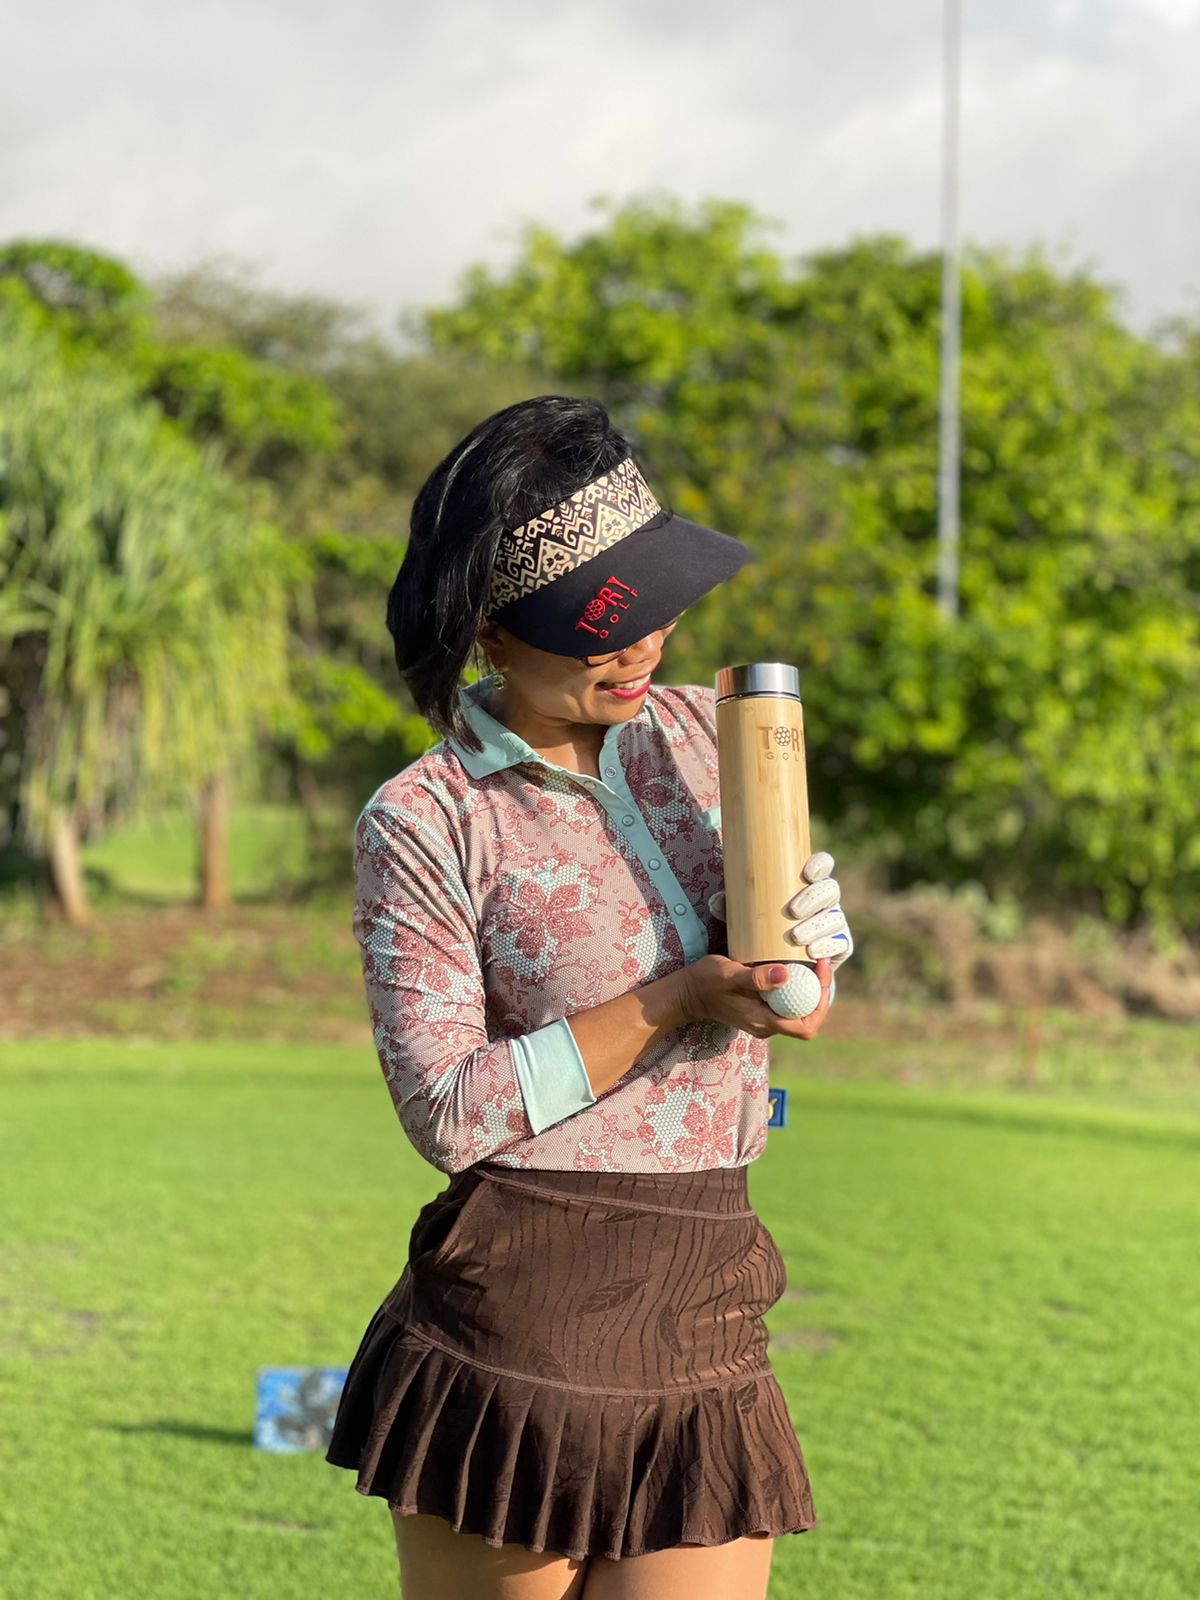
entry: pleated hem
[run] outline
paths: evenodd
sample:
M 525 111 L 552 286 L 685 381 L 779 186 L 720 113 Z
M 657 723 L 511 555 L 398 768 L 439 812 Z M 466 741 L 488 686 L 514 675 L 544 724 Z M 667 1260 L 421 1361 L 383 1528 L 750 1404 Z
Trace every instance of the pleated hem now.
M 801 1451 L 779 1385 L 771 1373 L 658 1395 L 587 1392 L 474 1365 L 423 1339 L 380 1309 L 368 1328 L 347 1377 L 325 1460 L 355 1472 L 358 1493 L 384 1499 L 397 1514 L 433 1514 L 496 1548 L 509 1543 L 582 1561 L 592 1554 L 622 1560 L 687 1543 L 714 1547 L 755 1532 L 777 1536 L 810 1531 L 818 1525 Z
M 775 1538 L 785 1534 L 810 1532 L 820 1523 L 818 1519 L 798 1527 L 778 1529 L 770 1528 L 746 1528 L 725 1538 L 694 1538 L 689 1536 L 676 1542 L 712 1547 L 723 1545 L 748 1535 L 767 1534 Z M 626 1559 L 652 1553 L 666 1547 L 659 1545 L 648 1546 L 643 1549 L 623 1550 L 619 1553 L 608 1551 L 595 1551 L 581 1552 L 527 1543 L 524 1547 L 534 1554 L 560 1554 L 570 1559 L 583 1560 L 592 1555 L 599 1555 L 609 1559 Z M 490 1537 L 479 1528 L 450 1524 L 454 1532 L 479 1535 L 488 1546 L 499 1548 L 506 1543 L 521 1542 Z M 424 1505 L 408 1506 L 393 1505 L 389 1508 L 401 1515 L 424 1513 L 439 1515 L 443 1514 Z M 355 1485 L 357 1491 L 365 1496 L 380 1493 Z

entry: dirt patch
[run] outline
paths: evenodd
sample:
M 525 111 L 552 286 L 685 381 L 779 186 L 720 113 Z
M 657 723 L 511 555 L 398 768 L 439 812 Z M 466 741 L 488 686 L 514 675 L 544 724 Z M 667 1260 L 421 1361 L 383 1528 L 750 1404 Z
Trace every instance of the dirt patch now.
M 214 915 L 189 907 L 106 909 L 89 928 L 76 929 L 53 917 L 6 924 L 0 932 L 0 1037 L 128 1035 L 163 1037 L 202 1036 L 207 1033 L 311 1039 L 323 1042 L 359 1042 L 370 1037 L 357 945 L 337 914 L 286 907 L 236 907 Z
M 1031 917 L 1018 940 L 989 938 L 981 912 L 939 890 L 918 888 L 900 894 L 863 896 L 853 917 L 860 993 L 875 1000 L 924 998 L 967 1007 L 989 1002 L 1012 1008 L 1033 1006 L 1062 1008 L 1098 1018 L 1150 1015 L 1176 1021 L 1200 1021 L 1200 947 L 1194 942 L 1171 954 L 1159 950 L 1147 929 L 1121 935 L 1093 921 L 1061 925 L 1044 916 Z
M 0 924 L 0 1036 L 247 1037 L 369 1045 L 371 1036 L 358 950 L 346 907 L 253 904 L 211 914 L 190 906 L 105 908 L 89 928 L 73 928 L 52 914 Z M 1019 941 L 989 938 L 982 913 L 939 890 L 917 889 L 892 895 L 844 884 L 857 946 L 837 1006 L 839 1037 L 887 1037 L 897 1008 L 920 1006 L 920 1039 L 1012 1042 L 1015 1017 L 1026 1034 L 1021 1048 L 1032 1060 L 1041 1050 L 1041 1016 L 1048 1007 L 1095 1019 L 1097 1035 L 1131 1017 L 1154 1016 L 1182 1022 L 1200 1020 L 1200 953 L 1194 945 L 1172 955 L 1159 952 L 1147 932 L 1120 938 L 1094 922 L 1083 930 L 1035 917 Z M 903 1060 L 892 1067 L 903 1078 Z

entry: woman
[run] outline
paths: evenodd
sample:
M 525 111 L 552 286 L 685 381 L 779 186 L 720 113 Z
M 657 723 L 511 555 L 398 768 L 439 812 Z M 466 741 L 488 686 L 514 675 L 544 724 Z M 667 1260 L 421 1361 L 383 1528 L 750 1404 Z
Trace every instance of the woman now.
M 442 741 L 375 791 L 356 824 L 356 928 L 379 1057 L 405 1134 L 451 1182 L 417 1217 L 403 1275 L 371 1319 L 348 1373 L 326 1459 L 357 1472 L 357 1490 L 389 1501 L 407 1600 L 631 1600 L 765 1596 L 773 1536 L 816 1525 L 802 1453 L 768 1360 L 764 1315 L 787 1285 L 783 1258 L 747 1200 L 747 1168 L 766 1145 L 768 1041 L 776 1033 L 811 1041 L 827 1016 L 834 970 L 853 950 L 828 854 L 812 857 L 789 905 L 798 957 L 816 960 L 823 1000 L 808 1019 L 782 1020 L 763 999 L 786 969 L 738 964 L 725 955 L 713 690 L 655 683 L 667 640 L 689 604 L 735 574 L 752 555 L 740 542 L 663 511 L 600 405 L 551 395 L 512 406 L 481 423 L 434 471 L 414 502 L 410 542 L 387 607 L 399 673 Z M 460 687 L 470 656 L 496 671 Z

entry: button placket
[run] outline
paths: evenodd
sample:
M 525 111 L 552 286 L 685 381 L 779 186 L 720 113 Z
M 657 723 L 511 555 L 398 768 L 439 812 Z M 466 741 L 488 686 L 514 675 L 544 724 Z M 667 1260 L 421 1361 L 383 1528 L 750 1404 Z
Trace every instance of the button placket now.
M 614 808 L 612 814 L 621 827 L 639 858 L 653 875 L 653 880 L 677 929 L 686 961 L 691 962 L 708 952 L 707 930 L 682 891 L 682 887 L 666 862 L 654 853 L 659 847 L 637 808 L 627 787 L 623 785 L 625 797 L 620 804 L 630 806 L 618 816 Z
M 637 856 L 653 875 L 653 881 L 678 932 L 686 961 L 697 959 L 708 952 L 707 932 L 697 913 L 687 900 L 677 879 L 664 859 L 655 853 L 660 848 L 641 815 L 626 781 L 616 752 L 620 726 L 614 726 L 605 737 L 600 754 L 600 771 L 612 781 L 607 783 L 589 774 L 568 773 L 601 804 L 628 839 Z M 569 771 L 539 758 L 542 764 L 554 770 Z

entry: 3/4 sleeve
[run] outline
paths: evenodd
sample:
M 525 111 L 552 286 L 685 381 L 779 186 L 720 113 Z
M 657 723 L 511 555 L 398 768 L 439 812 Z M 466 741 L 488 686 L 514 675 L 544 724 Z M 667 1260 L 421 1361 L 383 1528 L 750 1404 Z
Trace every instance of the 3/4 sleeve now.
M 534 1135 L 596 1100 L 580 1053 L 565 1017 L 516 1039 L 489 1040 L 485 1022 L 485 994 L 475 914 L 451 848 L 425 821 L 389 808 L 367 806 L 356 824 L 354 859 L 356 894 L 353 927 L 359 943 L 376 1050 L 399 1119 L 413 1146 L 440 1171 L 454 1173 Z

